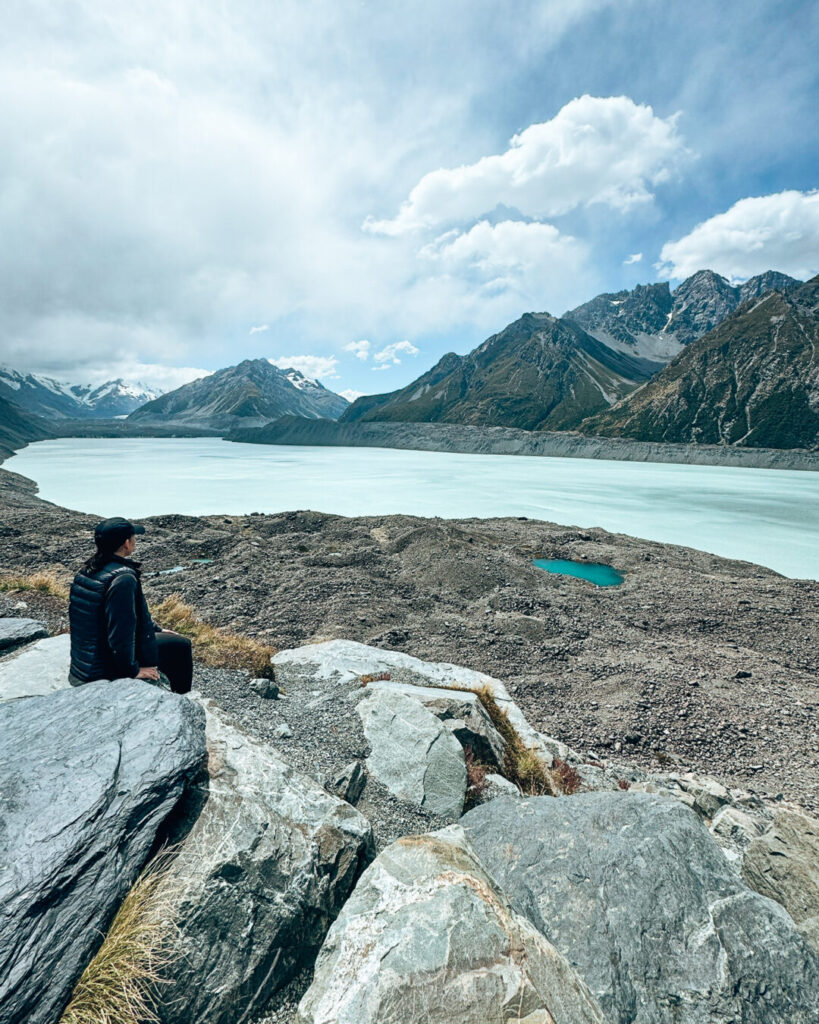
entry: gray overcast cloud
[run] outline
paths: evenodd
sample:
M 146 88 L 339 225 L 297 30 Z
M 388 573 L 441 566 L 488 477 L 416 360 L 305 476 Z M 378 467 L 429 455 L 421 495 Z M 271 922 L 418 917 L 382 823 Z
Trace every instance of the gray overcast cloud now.
M 118 375 L 168 386 L 247 356 L 301 353 L 307 365 L 339 367 L 331 385 L 373 389 L 371 365 L 348 346 L 366 336 L 375 352 L 404 341 L 421 355 L 391 365 L 378 382 L 397 387 L 449 348 L 465 348 L 531 307 L 558 312 L 617 282 L 609 268 L 646 278 L 629 254 L 645 251 L 648 266 L 657 262 L 664 243 L 665 272 L 705 256 L 720 262 L 719 233 L 693 229 L 757 190 L 710 198 L 712 204 L 673 218 L 684 229 L 661 228 L 663 189 L 679 189 L 697 163 L 696 116 L 676 105 L 668 90 L 633 89 L 624 75 L 606 82 L 559 64 L 562 49 L 606 19 L 638 19 L 663 7 L 655 0 L 520 3 L 513 19 L 505 6 L 479 0 L 410 3 L 292 2 L 49 2 L 6 4 L 0 56 L 0 361 L 66 378 L 95 381 Z M 771 180 L 772 197 L 790 187 L 793 220 L 811 197 L 804 181 Z

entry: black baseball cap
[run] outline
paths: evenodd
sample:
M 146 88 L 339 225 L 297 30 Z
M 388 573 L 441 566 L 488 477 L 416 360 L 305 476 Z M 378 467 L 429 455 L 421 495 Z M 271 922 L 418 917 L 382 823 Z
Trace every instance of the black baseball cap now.
M 97 548 L 108 550 L 115 550 L 119 547 L 134 534 L 145 534 L 145 528 L 140 525 L 135 525 L 121 517 L 114 517 L 102 521 L 95 526 L 94 537 Z

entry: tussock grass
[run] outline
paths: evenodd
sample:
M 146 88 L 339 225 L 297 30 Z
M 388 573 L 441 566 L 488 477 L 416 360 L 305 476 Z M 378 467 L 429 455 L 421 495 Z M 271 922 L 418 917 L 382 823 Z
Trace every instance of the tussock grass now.
M 467 771 L 467 787 L 465 803 L 465 811 L 479 804 L 487 789 L 486 775 L 491 771 L 490 767 L 478 761 L 471 746 L 467 745 L 464 748 L 465 760 Z
M 156 991 L 162 980 L 162 973 L 174 960 L 167 940 L 176 907 L 176 887 L 167 884 L 169 855 L 162 855 L 143 872 L 122 903 L 100 948 L 77 983 L 59 1024 L 157 1024 Z
M 35 592 L 50 595 L 65 600 L 69 598 L 69 586 L 53 572 L 36 572 L 34 573 L 0 576 L 0 592 L 18 593 L 23 592 Z
M 558 778 L 546 768 L 536 751 L 526 746 L 510 720 L 505 710 L 498 705 L 490 686 L 486 685 L 474 691 L 477 695 L 493 724 L 507 744 L 504 771 L 506 778 L 516 784 L 523 794 L 531 796 L 538 795 L 547 795 L 556 796 L 563 791 Z
M 190 638 L 194 646 L 194 657 L 205 664 L 215 668 L 248 669 L 256 677 L 273 678 L 273 670 L 270 660 L 276 649 L 249 637 L 212 626 L 197 617 L 192 607 L 184 603 L 178 594 L 170 596 L 152 610 L 153 615 L 159 625 L 177 632 Z

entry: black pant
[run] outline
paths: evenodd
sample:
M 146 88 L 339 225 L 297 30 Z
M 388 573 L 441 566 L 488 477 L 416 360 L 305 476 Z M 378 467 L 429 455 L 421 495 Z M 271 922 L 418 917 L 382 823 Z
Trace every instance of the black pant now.
M 185 637 L 165 632 L 160 632 L 155 635 L 158 651 L 158 669 L 167 676 L 170 682 L 172 691 L 176 693 L 187 693 L 191 690 L 193 669 L 191 641 Z

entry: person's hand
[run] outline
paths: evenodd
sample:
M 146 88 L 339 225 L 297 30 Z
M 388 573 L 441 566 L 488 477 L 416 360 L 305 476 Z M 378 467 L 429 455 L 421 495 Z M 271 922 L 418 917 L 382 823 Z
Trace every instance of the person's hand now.
M 141 666 L 135 678 L 154 681 L 159 681 L 159 672 L 158 667 L 147 667 Z

